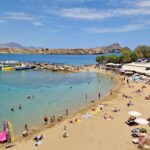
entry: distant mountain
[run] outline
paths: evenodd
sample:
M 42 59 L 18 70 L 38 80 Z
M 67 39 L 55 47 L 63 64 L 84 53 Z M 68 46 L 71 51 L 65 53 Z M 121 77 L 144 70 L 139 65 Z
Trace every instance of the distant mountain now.
M 23 46 L 15 42 L 12 42 L 8 43 L 0 44 L 0 48 L 25 48 Z
M 113 44 L 106 46 L 96 48 L 99 49 L 97 48 L 102 49 L 106 52 L 120 52 L 120 51 L 122 48 L 119 43 L 113 43 Z
M 1 44 L 0 45 L 0 53 L 24 53 L 41 54 L 60 54 L 58 55 L 65 54 L 76 55 L 93 54 L 100 54 L 109 53 L 120 52 L 122 47 L 118 44 L 120 43 L 114 43 L 110 45 L 106 46 L 99 47 L 95 48 L 74 48 L 60 49 L 46 48 L 36 47 L 38 48 L 34 47 L 25 47 L 19 44 L 14 42 L 9 42 L 11 43 Z

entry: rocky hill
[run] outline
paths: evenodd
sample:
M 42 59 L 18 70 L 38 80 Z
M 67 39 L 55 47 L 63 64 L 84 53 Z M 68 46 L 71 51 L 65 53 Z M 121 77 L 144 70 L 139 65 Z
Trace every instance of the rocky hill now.
M 42 48 L 25 48 L 19 44 L 15 43 L 8 43 L 10 44 L 5 45 L 7 44 L 0 44 L 0 53 L 22 54 L 26 53 L 24 54 L 62 54 L 60 55 L 66 54 L 75 55 L 92 54 L 100 54 L 107 53 L 120 52 L 121 48 L 121 46 L 117 43 L 112 44 L 108 46 L 93 48 L 89 48 L 85 49 L 83 48 L 67 49 L 58 49 Z

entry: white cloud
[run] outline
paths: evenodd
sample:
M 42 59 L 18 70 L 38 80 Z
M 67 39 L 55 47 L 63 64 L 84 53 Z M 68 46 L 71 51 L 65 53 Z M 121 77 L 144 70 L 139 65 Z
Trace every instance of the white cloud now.
M 43 23 L 39 22 L 33 22 L 33 25 L 38 26 L 43 26 Z
M 148 27 L 149 24 L 150 26 L 150 20 L 148 20 L 142 23 L 132 24 L 119 27 L 111 28 L 98 28 L 96 27 L 84 28 L 85 31 L 89 33 L 96 33 L 94 34 L 103 33 L 115 33 L 128 32 L 142 30 Z
M 75 19 L 88 20 L 101 20 L 106 18 L 117 17 L 125 16 L 142 15 L 150 15 L 150 9 L 141 8 L 137 8 L 123 9 L 124 8 L 118 9 L 106 10 L 102 10 L 86 8 L 67 8 L 65 9 L 66 8 L 56 11 L 52 11 L 49 13 L 54 13 L 62 17 Z
M 7 21 L 7 20 L 11 21 L 9 20 L 23 21 L 27 21 L 32 23 L 33 25 L 38 26 L 42 26 L 43 25 L 41 21 L 39 21 L 41 18 L 41 16 L 37 16 L 21 12 L 5 12 L 3 16 L 0 16 L 0 19 Z
M 28 14 L 20 12 L 5 12 L 5 14 L 4 18 L 8 19 L 17 20 L 22 20 L 31 21 L 35 19 L 34 17 Z
M 105 17 L 109 17 L 110 15 L 109 13 L 105 13 L 105 14 L 102 12 L 97 11 L 96 9 L 82 8 L 72 8 L 70 9 L 62 9 L 59 14 L 60 16 L 68 18 L 80 19 L 91 20 L 100 19 L 104 19 Z
M 137 4 L 136 2 L 136 6 L 143 7 L 150 7 L 150 0 L 145 0 L 141 1 L 140 0 Z

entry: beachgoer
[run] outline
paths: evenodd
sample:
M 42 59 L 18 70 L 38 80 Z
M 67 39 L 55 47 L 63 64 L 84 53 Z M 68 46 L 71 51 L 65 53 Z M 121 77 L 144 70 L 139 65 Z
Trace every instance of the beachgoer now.
M 98 96 L 100 100 L 101 96 L 100 91 L 98 95 Z
M 69 115 L 69 112 L 67 108 L 66 109 L 66 115 Z
M 86 101 L 87 99 L 87 92 L 85 95 Z
M 110 90 L 110 95 L 112 95 L 112 90 Z
M 100 84 L 100 79 L 99 82 Z
M 22 109 L 22 105 L 20 103 L 19 105 L 19 109 Z
M 51 117 L 50 120 L 51 123 L 53 123 L 53 117 Z
M 28 130 L 27 132 L 26 130 L 22 132 L 22 136 L 24 137 L 28 136 Z
M 55 121 L 55 116 L 53 115 L 52 119 L 53 117 L 53 121 Z
M 25 130 L 28 132 L 29 131 L 28 126 L 29 125 L 25 124 Z
M 12 113 L 14 110 L 14 106 L 12 106 L 11 109 Z
M 63 132 L 63 137 L 66 138 L 68 136 L 67 132 L 67 128 L 65 124 Z
M 47 123 L 48 125 L 48 116 L 46 114 L 43 119 L 44 119 L 45 126 Z

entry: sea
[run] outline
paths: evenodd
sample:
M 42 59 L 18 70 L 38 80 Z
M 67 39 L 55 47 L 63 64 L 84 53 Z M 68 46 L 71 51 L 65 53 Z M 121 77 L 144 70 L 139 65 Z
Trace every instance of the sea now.
M 31 70 L 25 70 L 23 71 L 14 71 L 0 72 L 0 130 L 4 129 L 3 128 L 3 121 L 9 120 L 12 124 L 16 135 L 21 134 L 24 129 L 24 125 L 28 124 L 29 128 L 31 129 L 37 128 L 43 125 L 43 117 L 46 113 L 48 116 L 64 114 L 66 108 L 71 112 L 77 111 L 87 105 L 93 100 L 98 99 L 98 93 L 100 92 L 101 96 L 105 96 L 115 85 L 116 81 L 112 80 L 110 76 L 94 72 L 82 72 L 74 73 L 54 72 L 43 70 L 39 70 L 35 71 Z M 80 56 L 72 55 L 40 55 L 18 54 L 0 54 L 0 60 L 15 60 L 25 62 L 36 62 L 59 63 L 75 65 L 82 65 L 95 64 L 96 55 L 78 55 Z M 21 105 L 23 109 L 19 109 L 19 105 Z M 13 113 L 11 110 L 12 106 L 14 109 Z M 27 99 L 29 95 L 31 98 Z

